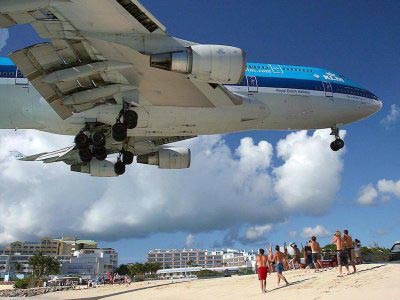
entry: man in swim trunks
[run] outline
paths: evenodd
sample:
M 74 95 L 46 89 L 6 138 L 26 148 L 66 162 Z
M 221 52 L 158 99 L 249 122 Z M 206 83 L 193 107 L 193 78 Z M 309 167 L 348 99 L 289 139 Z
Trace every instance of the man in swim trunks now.
M 279 287 L 279 284 L 281 279 L 285 281 L 286 285 L 289 285 L 288 281 L 286 279 L 283 275 L 282 273 L 284 269 L 283 262 L 283 254 L 284 253 L 280 252 L 280 248 L 279 245 L 276 245 L 275 250 L 276 250 L 274 256 L 275 266 L 275 270 L 277 273 L 277 277 L 278 281 L 277 282 Z
M 339 273 L 338 277 L 342 277 L 343 276 L 342 272 L 342 268 L 343 264 L 345 266 L 347 270 L 347 274 L 349 274 L 349 269 L 347 260 L 347 256 L 344 250 L 343 245 L 343 240 L 341 236 L 341 232 L 340 231 L 336 231 L 331 242 L 331 243 L 336 245 L 337 251 L 337 258 L 339 269 Z
M 316 270 L 314 271 L 317 272 L 320 268 L 323 269 L 323 266 L 321 260 L 320 261 L 321 250 L 320 246 L 315 236 L 312 236 L 311 241 L 309 245 L 311 247 L 312 255 L 312 261 Z
M 268 259 L 267 258 L 264 254 L 264 249 L 259 249 L 259 254 L 256 259 L 256 272 L 258 273 L 258 277 L 259 279 L 262 292 L 262 293 L 266 293 L 266 281 L 268 269 L 267 267 L 268 263 Z
M 294 253 L 294 257 L 292 261 L 294 270 L 295 269 L 300 269 L 300 264 L 301 264 L 300 260 L 301 254 L 300 250 L 295 243 L 291 243 L 290 245 L 292 248 Z
M 344 230 L 344 234 L 343 238 L 344 246 L 347 251 L 348 259 L 353 268 L 353 273 L 357 272 L 356 271 L 355 262 L 355 257 L 354 244 L 351 236 L 349 236 L 348 231 L 349 230 Z

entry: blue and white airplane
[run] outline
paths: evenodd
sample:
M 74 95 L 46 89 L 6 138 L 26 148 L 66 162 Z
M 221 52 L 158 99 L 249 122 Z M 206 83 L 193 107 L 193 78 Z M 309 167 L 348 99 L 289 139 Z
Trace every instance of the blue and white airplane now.
M 339 135 L 339 128 L 372 115 L 382 108 L 382 103 L 377 96 L 336 72 L 317 68 L 272 64 L 246 63 L 244 51 L 235 47 L 216 45 L 203 45 L 171 37 L 161 23 L 136 0 L 1 0 L 0 5 L 0 28 L 29 22 L 40 36 L 50 41 L 13 52 L 9 58 L 0 58 L 0 129 L 35 129 L 52 133 L 75 136 L 75 145 L 52 152 L 18 157 L 24 161 L 64 162 L 71 166 L 72 171 L 85 173 L 100 177 L 119 176 L 125 172 L 125 166 L 132 163 L 135 156 L 138 163 L 156 165 L 163 169 L 181 169 L 190 167 L 190 149 L 167 145 L 200 135 L 218 134 L 249 130 L 289 130 L 331 128 L 334 137 L 330 147 L 336 152 L 345 146 Z M 108 155 L 117 153 L 119 157 L 115 163 L 107 160 Z

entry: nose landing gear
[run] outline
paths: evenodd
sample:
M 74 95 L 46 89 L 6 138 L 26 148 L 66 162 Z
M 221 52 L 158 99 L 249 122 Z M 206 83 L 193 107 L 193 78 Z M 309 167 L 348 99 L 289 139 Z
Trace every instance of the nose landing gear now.
M 334 141 L 330 144 L 330 148 L 334 151 L 336 152 L 343 148 L 345 145 L 344 141 L 340 138 L 339 131 L 339 129 L 335 127 L 333 128 L 332 129 L 332 133 L 330 134 L 335 136 L 335 141 Z

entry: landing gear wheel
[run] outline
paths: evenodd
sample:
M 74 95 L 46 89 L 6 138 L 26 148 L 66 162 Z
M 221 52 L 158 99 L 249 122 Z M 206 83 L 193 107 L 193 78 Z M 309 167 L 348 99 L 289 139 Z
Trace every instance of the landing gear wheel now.
M 90 140 L 88 136 L 85 133 L 81 132 L 77 135 L 76 135 L 74 140 L 76 147 L 80 150 L 86 149 L 88 148 L 90 144 Z
M 114 169 L 115 173 L 119 176 L 124 174 L 126 169 L 126 168 L 125 164 L 121 161 L 117 161 L 114 166 Z
M 92 137 L 93 145 L 93 146 L 97 148 L 101 148 L 105 146 L 106 142 L 106 138 L 104 134 L 97 132 L 99 133 L 94 133 Z
M 136 112 L 131 110 L 128 110 L 124 112 L 123 117 L 123 122 L 127 127 L 129 129 L 134 129 L 137 125 L 138 120 L 138 116 Z
M 93 155 L 89 149 L 87 148 L 79 151 L 79 156 L 82 162 L 86 163 L 91 161 L 93 157 Z
M 100 147 L 102 148 L 96 148 L 93 150 L 93 154 L 98 161 L 104 161 L 107 157 L 108 154 L 106 148 L 104 147 Z
M 331 149 L 336 152 L 337 151 L 338 151 L 343 148 L 345 144 L 343 140 L 339 138 L 340 139 L 337 139 L 330 144 Z
M 131 165 L 133 163 L 134 157 L 133 153 L 128 151 L 124 151 L 122 154 L 122 160 L 125 165 Z
M 112 136 L 114 140 L 118 142 L 122 142 L 126 140 L 127 136 L 127 128 L 125 124 L 119 123 L 117 123 L 112 126 Z

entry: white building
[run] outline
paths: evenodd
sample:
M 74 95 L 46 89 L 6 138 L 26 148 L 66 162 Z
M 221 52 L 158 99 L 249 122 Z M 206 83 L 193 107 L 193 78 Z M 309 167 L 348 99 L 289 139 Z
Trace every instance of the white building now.
M 73 256 L 66 262 L 62 264 L 62 275 L 86 275 L 97 276 L 106 275 L 108 271 L 111 273 L 115 271 L 118 266 L 118 253 L 114 249 L 108 248 L 98 248 L 94 249 L 84 249 L 77 251 L 75 251 Z
M 214 268 L 223 266 L 222 262 L 224 251 L 214 251 L 194 249 L 178 249 L 166 250 L 156 249 L 148 252 L 147 258 L 147 262 L 153 263 L 154 262 L 158 262 L 161 266 L 162 269 L 183 268 L 193 266 L 208 268 Z
M 231 267 L 250 268 L 255 269 L 255 265 L 256 255 L 254 252 L 247 252 L 244 250 L 237 250 L 227 249 L 223 256 L 223 266 L 227 267 Z

